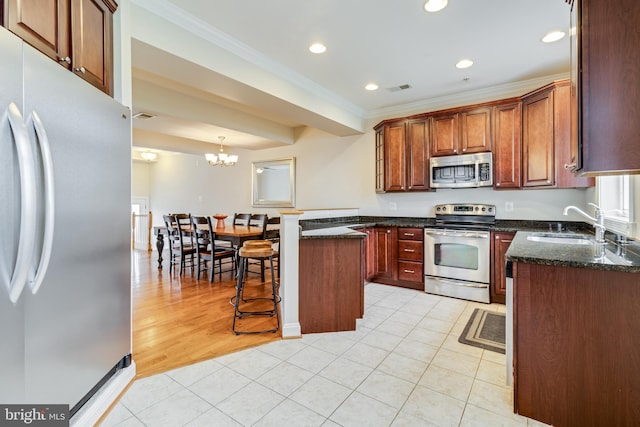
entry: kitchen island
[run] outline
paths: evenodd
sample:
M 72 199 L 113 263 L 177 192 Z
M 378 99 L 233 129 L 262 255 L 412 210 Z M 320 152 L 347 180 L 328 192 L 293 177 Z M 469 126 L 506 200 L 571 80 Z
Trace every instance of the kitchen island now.
M 513 320 L 514 412 L 556 426 L 621 426 L 640 425 L 640 342 L 640 245 L 633 243 L 618 245 L 610 241 L 605 244 L 574 244 L 548 243 L 529 240 L 532 233 L 518 232 L 507 253 L 507 259 L 513 262 L 513 292 L 507 297 L 513 300 Z
M 302 333 L 312 333 L 356 330 L 356 320 L 364 316 L 364 240 L 366 234 L 344 226 L 319 229 L 303 232 L 299 242 L 299 301 L 300 323 Z

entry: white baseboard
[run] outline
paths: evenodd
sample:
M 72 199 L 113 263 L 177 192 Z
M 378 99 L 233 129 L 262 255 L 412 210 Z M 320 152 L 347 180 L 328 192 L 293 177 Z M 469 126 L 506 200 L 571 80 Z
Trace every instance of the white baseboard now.
M 116 400 L 123 391 L 135 377 L 136 373 L 136 366 L 133 360 L 130 366 L 119 371 L 105 383 L 103 387 L 86 403 L 82 407 L 70 420 L 70 426 L 75 427 L 79 427 L 94 426 L 103 415 Z

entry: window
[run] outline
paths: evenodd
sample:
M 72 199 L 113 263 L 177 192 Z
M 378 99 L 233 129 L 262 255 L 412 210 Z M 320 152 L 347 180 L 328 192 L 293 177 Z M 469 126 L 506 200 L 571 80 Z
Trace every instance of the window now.
M 634 189 L 635 185 L 635 177 L 627 175 L 620 175 L 616 176 L 602 176 L 597 178 L 597 192 L 598 204 L 605 213 L 605 227 L 610 231 L 630 237 L 634 237 L 635 221 L 634 215 L 635 207 L 635 193 Z

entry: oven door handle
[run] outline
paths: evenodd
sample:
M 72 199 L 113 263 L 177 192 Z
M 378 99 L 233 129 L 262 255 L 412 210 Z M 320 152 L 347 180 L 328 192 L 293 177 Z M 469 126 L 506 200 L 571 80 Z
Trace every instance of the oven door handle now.
M 458 237 L 481 238 L 489 238 L 489 232 L 476 232 L 454 231 L 447 230 L 443 231 L 425 229 L 425 234 L 441 236 L 454 237 Z
M 473 288 L 488 288 L 489 284 L 483 284 L 479 283 L 475 284 L 474 283 L 466 282 L 453 281 L 441 278 L 434 277 L 428 276 L 429 280 L 432 280 L 441 282 L 457 286 L 461 286 Z

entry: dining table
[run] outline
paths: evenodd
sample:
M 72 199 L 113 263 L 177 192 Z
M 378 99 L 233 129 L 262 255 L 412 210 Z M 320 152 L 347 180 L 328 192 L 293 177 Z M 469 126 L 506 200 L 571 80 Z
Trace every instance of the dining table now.
M 260 239 L 263 237 L 263 228 L 258 226 L 246 226 L 230 225 L 223 228 L 214 228 L 215 236 L 215 240 L 229 241 L 234 247 L 238 248 L 242 246 L 245 241 Z M 167 232 L 166 226 L 154 226 L 154 233 L 157 239 L 156 244 L 158 252 L 158 269 L 162 269 L 164 242 L 164 238 Z M 268 224 L 266 235 L 270 239 L 279 237 L 279 224 Z M 190 231 L 186 230 L 187 234 Z M 207 229 L 206 226 L 202 228 Z

